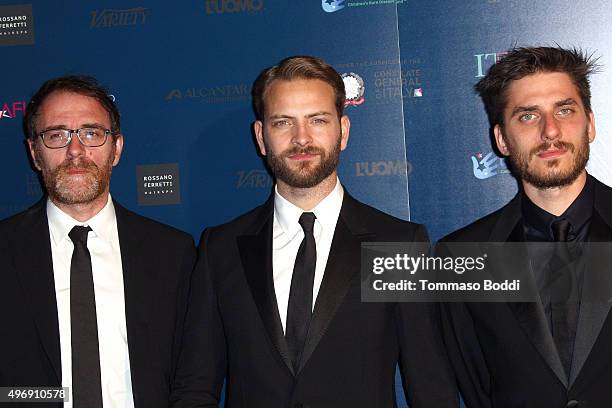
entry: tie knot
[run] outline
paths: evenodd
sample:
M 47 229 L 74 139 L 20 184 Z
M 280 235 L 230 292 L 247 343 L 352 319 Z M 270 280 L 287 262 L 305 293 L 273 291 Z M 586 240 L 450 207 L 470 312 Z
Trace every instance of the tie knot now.
M 566 218 L 563 218 L 556 220 L 552 223 L 551 227 L 553 235 L 554 241 L 561 242 L 568 241 L 569 231 L 570 233 L 571 223 Z
M 299 223 L 303 229 L 305 233 L 312 233 L 313 231 L 314 224 L 316 217 L 314 213 L 310 212 L 303 212 L 299 219 Z
M 68 235 L 74 244 L 75 243 L 87 243 L 87 239 L 88 233 L 92 229 L 88 226 L 81 226 L 77 225 L 72 228 Z

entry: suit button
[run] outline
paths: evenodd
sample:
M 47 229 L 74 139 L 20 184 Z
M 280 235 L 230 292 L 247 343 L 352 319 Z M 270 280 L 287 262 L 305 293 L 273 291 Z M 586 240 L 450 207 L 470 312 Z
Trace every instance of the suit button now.
M 566 408 L 578 408 L 579 406 L 579 402 L 575 400 L 572 400 L 567 403 Z

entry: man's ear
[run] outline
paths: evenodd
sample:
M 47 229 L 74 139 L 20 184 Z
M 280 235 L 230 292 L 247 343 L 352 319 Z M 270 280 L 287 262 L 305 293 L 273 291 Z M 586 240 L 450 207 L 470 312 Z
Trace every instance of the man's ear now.
M 254 131 L 255 133 L 256 139 L 260 153 L 264 156 L 267 154 L 263 137 L 263 122 L 259 120 L 256 120 L 253 124 Z
M 114 138 L 113 142 L 115 146 L 115 153 L 113 161 L 113 166 L 115 166 L 119 163 L 123 148 L 124 143 L 124 139 L 122 134 L 116 134 Z
M 42 170 L 41 166 L 39 162 L 38 155 L 36 151 L 36 141 L 31 138 L 28 138 L 27 141 L 30 155 L 32 159 L 34 165 L 36 169 L 40 171 Z
M 348 144 L 349 137 L 350 131 L 350 120 L 348 116 L 347 115 L 343 115 L 340 119 L 341 131 L 341 144 L 340 146 L 341 150 L 345 150 Z
M 510 156 L 509 150 L 506 143 L 501 126 L 498 123 L 494 128 L 494 133 L 496 144 L 498 149 L 502 155 L 506 156 Z

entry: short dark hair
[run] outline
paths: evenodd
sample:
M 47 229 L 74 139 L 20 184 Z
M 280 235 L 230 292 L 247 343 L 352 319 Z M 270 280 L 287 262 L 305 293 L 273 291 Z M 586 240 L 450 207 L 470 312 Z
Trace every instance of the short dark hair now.
M 265 99 L 266 93 L 271 83 L 276 80 L 284 80 L 288 81 L 296 79 L 316 79 L 324 81 L 333 88 L 335 95 L 335 105 L 339 118 L 343 113 L 345 101 L 345 89 L 343 80 L 333 67 L 321 59 L 313 56 L 293 56 L 284 59 L 276 65 L 266 69 L 258 76 L 254 83 L 252 90 L 252 97 L 253 109 L 258 120 L 263 120 L 265 112 Z
M 26 138 L 36 139 L 37 135 L 37 131 L 35 123 L 36 117 L 39 113 L 39 110 L 46 98 L 54 92 L 69 92 L 94 98 L 99 102 L 104 109 L 108 112 L 111 124 L 111 131 L 115 134 L 120 133 L 120 114 L 115 103 L 110 95 L 108 90 L 99 83 L 94 77 L 81 75 L 71 75 L 51 79 L 46 81 L 31 98 L 28 104 L 24 118 L 24 131 Z
M 596 57 L 577 48 L 567 49 L 558 47 L 518 47 L 511 50 L 496 64 L 491 67 L 485 76 L 475 85 L 475 89 L 483 101 L 491 126 L 499 125 L 503 127 L 504 123 L 503 113 L 507 103 L 507 90 L 511 82 L 533 74 L 553 72 L 567 73 L 576 87 L 587 113 L 591 112 L 591 96 L 590 85 L 588 77 L 599 70 Z

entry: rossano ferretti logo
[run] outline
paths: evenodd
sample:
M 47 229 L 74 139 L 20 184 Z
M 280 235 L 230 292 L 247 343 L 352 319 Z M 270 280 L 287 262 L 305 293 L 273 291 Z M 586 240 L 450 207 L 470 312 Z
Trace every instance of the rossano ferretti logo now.
M 5 46 L 28 45 L 34 44 L 34 34 L 32 4 L 21 4 L 19 5 L 14 5 L 0 6 L 0 46 Z
M 146 205 L 163 205 L 180 204 L 180 185 L 179 168 L 178 163 L 165 163 L 163 164 L 141 165 L 137 166 L 136 171 L 138 195 L 138 204 L 143 206 Z

